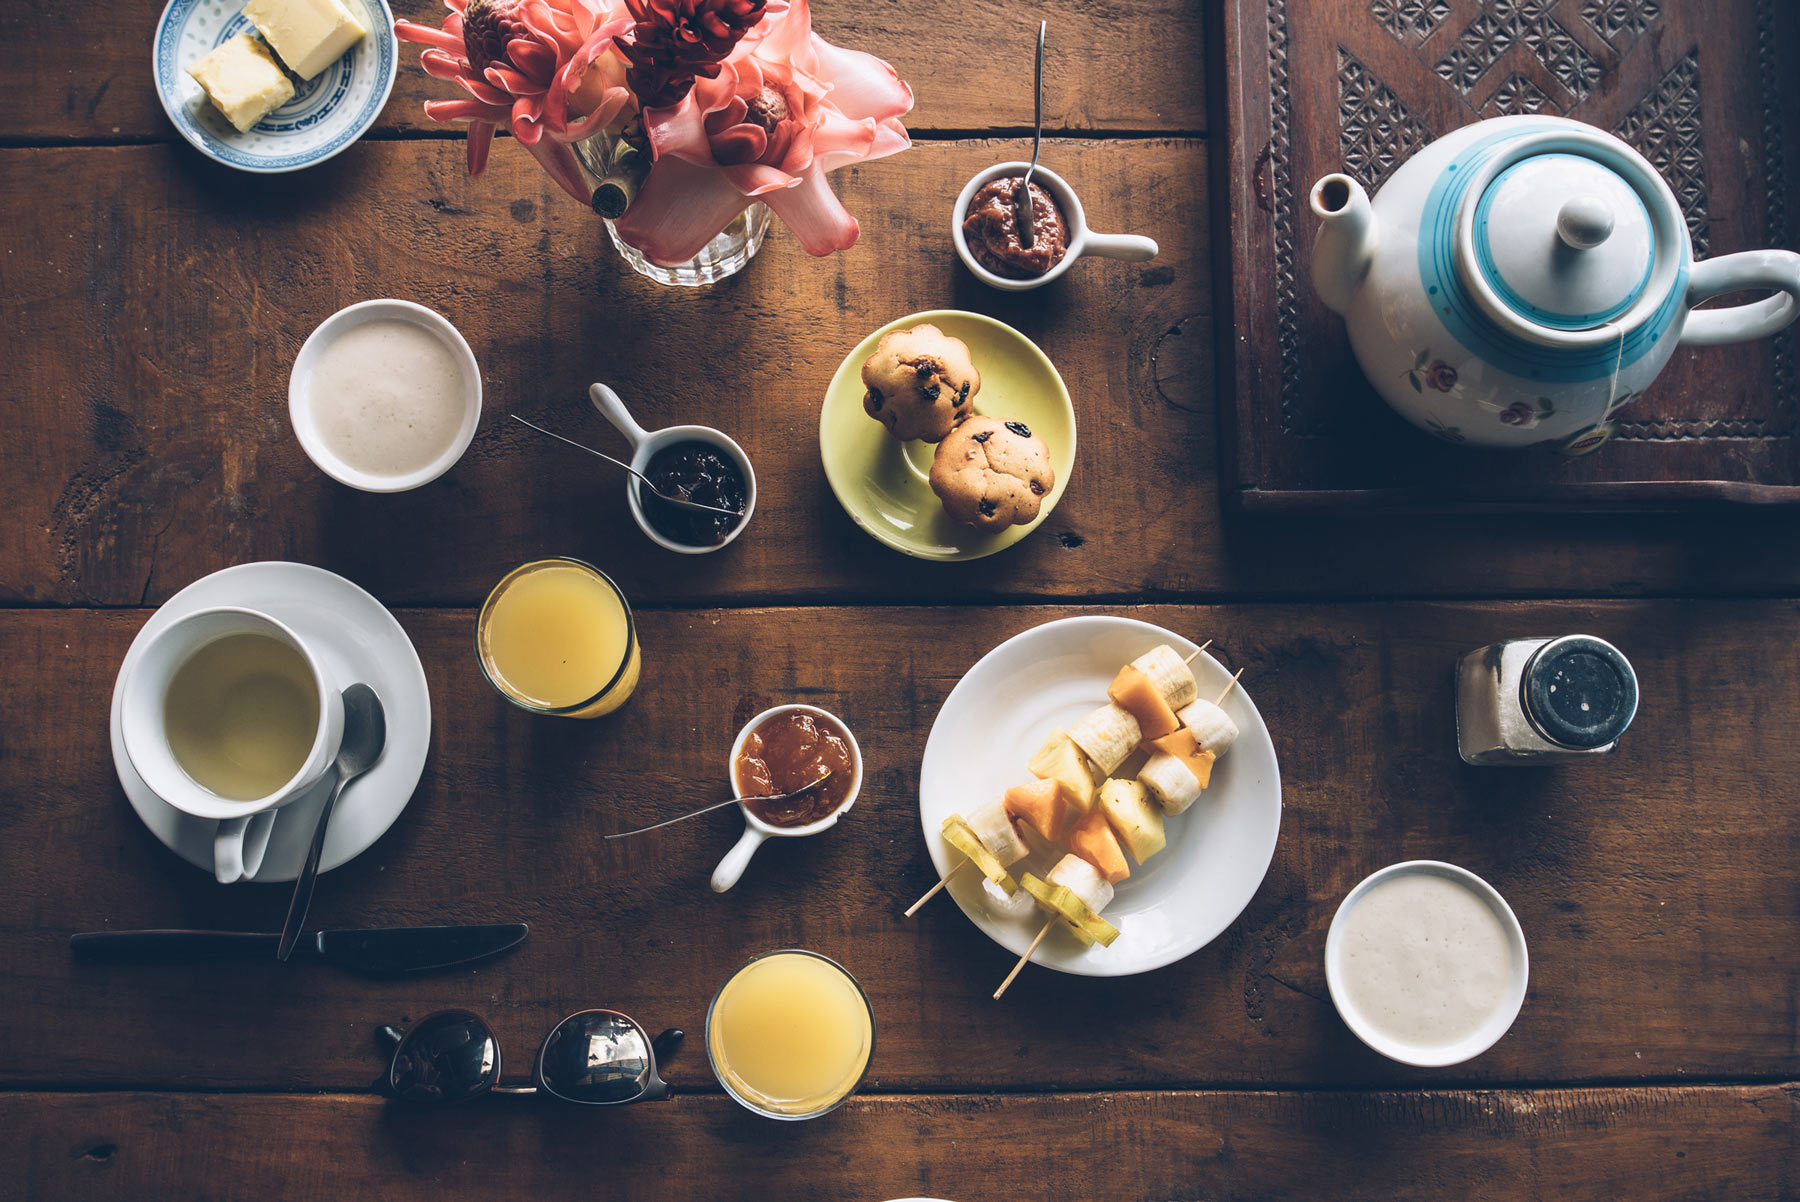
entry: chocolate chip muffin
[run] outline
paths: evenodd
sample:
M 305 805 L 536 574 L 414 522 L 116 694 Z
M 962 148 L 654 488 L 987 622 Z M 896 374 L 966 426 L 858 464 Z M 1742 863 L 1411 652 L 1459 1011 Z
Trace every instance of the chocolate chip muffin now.
M 869 414 L 882 422 L 893 436 L 901 440 L 939 441 L 973 411 L 972 399 L 981 389 L 980 375 L 972 363 L 967 345 L 927 323 L 908 330 L 896 330 L 885 335 L 860 371 L 865 388 L 864 407 Z
M 1022 423 L 971 415 L 939 443 L 930 473 L 930 485 L 953 520 L 987 533 L 1036 520 L 1044 497 L 1053 489 L 1055 478 L 1046 444 Z

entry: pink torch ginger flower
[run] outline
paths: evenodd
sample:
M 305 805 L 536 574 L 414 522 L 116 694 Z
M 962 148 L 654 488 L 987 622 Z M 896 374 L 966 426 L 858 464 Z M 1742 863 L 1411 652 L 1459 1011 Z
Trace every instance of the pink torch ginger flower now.
M 911 109 L 912 92 L 887 63 L 869 54 L 835 47 L 812 33 L 807 0 L 792 0 L 784 13 L 772 8 L 758 28 L 764 36 L 740 42 L 715 78 L 697 78 L 691 92 L 675 105 L 642 113 L 656 161 L 634 203 L 617 224 L 620 235 L 654 262 L 669 266 L 693 257 L 753 200 L 762 200 L 781 217 L 809 253 L 821 256 L 854 245 L 860 228 L 829 187 L 825 173 L 842 166 L 899 153 L 911 144 L 899 117 Z
M 432 76 L 456 81 L 468 94 L 467 98 L 426 101 L 424 110 L 434 121 L 463 121 L 469 124 L 468 161 L 470 175 L 479 175 L 485 167 L 495 128 L 505 124 L 564 190 L 585 204 L 592 193 L 568 145 L 612 124 L 633 102 L 625 83 L 626 64 L 613 43 L 635 23 L 621 0 L 444 0 L 450 11 L 440 29 L 401 20 L 394 23 L 398 38 L 425 45 L 420 64 Z

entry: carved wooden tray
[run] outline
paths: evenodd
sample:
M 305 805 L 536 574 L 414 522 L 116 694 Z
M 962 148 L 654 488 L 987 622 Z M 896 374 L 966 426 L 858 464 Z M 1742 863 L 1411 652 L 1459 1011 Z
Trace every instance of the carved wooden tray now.
M 1800 503 L 1800 389 L 1795 328 L 1772 339 L 1727 348 L 1680 348 L 1654 385 L 1624 413 L 1611 440 L 1591 454 L 1479 451 L 1444 444 L 1393 416 L 1362 378 L 1338 318 L 1314 297 L 1307 266 L 1316 225 L 1304 199 L 1314 179 L 1343 169 L 1374 191 L 1413 151 L 1438 135 L 1480 118 L 1519 113 L 1562 114 L 1613 131 L 1638 148 L 1663 173 L 1683 206 L 1698 257 L 1795 243 L 1793 186 L 1800 181 L 1800 7 L 1794 0 L 1227 0 L 1215 10 L 1214 112 L 1225 116 L 1225 136 L 1215 141 L 1215 224 L 1231 270 L 1221 274 L 1218 352 L 1225 485 L 1231 498 L 1251 512 L 1362 504 L 1440 510 L 1495 508 L 1676 509 L 1721 502 Z

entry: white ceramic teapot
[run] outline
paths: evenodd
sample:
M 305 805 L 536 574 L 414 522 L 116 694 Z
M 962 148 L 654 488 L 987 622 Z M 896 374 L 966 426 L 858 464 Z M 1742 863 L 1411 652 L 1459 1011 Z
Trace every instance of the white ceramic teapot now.
M 1521 116 L 1478 121 L 1430 144 L 1395 171 L 1373 202 L 1355 179 L 1329 174 L 1312 187 L 1310 205 L 1321 222 L 1312 257 L 1312 281 L 1323 302 L 1345 317 L 1354 353 L 1373 386 L 1402 416 L 1448 441 L 1491 447 L 1518 447 L 1555 442 L 1574 452 L 1592 448 L 1609 436 L 1611 415 L 1645 390 L 1678 345 L 1711 345 L 1769 337 L 1800 313 L 1800 255 L 1784 250 L 1749 251 L 1695 263 L 1678 201 L 1650 163 L 1621 140 L 1590 125 L 1557 117 Z M 1739 289 L 1774 289 L 1775 296 L 1729 308 L 1694 310 L 1696 303 Z

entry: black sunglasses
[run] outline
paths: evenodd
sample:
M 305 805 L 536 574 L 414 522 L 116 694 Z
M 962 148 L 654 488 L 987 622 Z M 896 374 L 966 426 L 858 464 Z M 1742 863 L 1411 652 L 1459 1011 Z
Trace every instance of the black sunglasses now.
M 668 1060 L 679 1047 L 685 1033 L 671 1028 L 652 1040 L 643 1027 L 623 1013 L 607 1009 L 589 1009 L 568 1016 L 549 1032 L 539 1049 L 529 1086 L 501 1086 L 502 1054 L 492 1030 L 481 1017 L 465 1010 L 445 1010 L 425 1016 L 404 1033 L 387 1024 L 376 1029 L 377 1039 L 393 1052 L 386 1072 L 373 1084 L 376 1091 L 392 1099 L 417 1103 L 457 1103 L 489 1093 L 516 1094 L 543 1093 L 565 1101 L 587 1105 L 618 1105 L 666 1096 L 668 1088 L 657 1072 L 658 1057 Z

